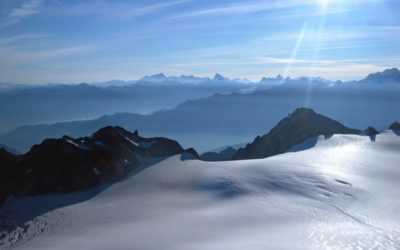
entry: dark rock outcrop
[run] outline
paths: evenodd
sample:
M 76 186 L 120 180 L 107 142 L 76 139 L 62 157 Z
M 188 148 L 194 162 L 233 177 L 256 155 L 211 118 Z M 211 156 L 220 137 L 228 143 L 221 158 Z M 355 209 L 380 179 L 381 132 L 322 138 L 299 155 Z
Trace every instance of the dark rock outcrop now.
M 391 130 L 397 135 L 400 136 L 400 122 L 394 122 L 394 124 L 393 122 L 389 128 Z
M 369 136 L 372 142 L 373 140 L 375 143 L 376 137 L 379 133 L 374 127 L 369 127 L 363 131 L 363 134 Z
M 8 152 L 9 153 L 14 154 L 14 155 L 18 154 L 17 150 L 14 149 L 2 144 L 0 144 L 0 149 L 2 149 Z
M 132 133 L 120 127 L 106 127 L 96 132 L 90 137 L 85 137 L 76 139 L 66 136 L 60 139 L 46 139 L 40 144 L 34 145 L 28 153 L 19 156 L 15 156 L 5 151 L 0 149 L 0 163 L 2 170 L 1 180 L 0 201 L 10 194 L 21 195 L 32 195 L 59 192 L 71 192 L 89 188 L 102 183 L 115 181 L 122 178 L 132 171 L 138 170 L 147 159 L 156 158 L 164 158 L 184 152 L 183 148 L 175 141 L 164 138 L 146 138 L 139 136 L 138 132 Z
M 7 165 L 14 161 L 16 158 L 16 156 L 3 148 L 0 148 L 0 162 L 1 162 L 5 165 Z
M 389 128 L 390 130 L 395 131 L 399 131 L 400 133 L 400 122 L 395 122 L 391 124 Z
M 0 179 L 0 204 L 4 201 L 13 188 L 13 184 L 14 185 L 12 180 L 14 175 L 15 175 L 15 171 L 13 167 L 15 165 L 17 158 L 16 156 L 2 148 L 0 150 L 0 172 L 1 170 Z
M 204 161 L 224 161 L 231 160 L 237 151 L 235 148 L 231 147 L 227 147 L 227 148 L 219 152 L 207 152 L 201 155 L 200 159 Z
M 194 148 L 191 148 L 184 150 L 184 152 L 182 152 L 182 154 L 181 159 L 184 160 L 196 160 L 200 159 L 200 157 L 196 150 Z
M 254 141 L 238 151 L 233 157 L 234 160 L 263 158 L 287 152 L 292 147 L 301 143 L 310 138 L 322 135 L 326 137 L 335 134 L 360 134 L 362 131 L 348 128 L 336 121 L 317 113 L 310 109 L 304 108 L 299 108 L 287 117 L 282 120 L 267 134 L 262 136 L 258 136 Z
M 363 131 L 363 134 L 370 136 L 375 136 L 379 134 L 379 132 L 373 127 L 369 127 Z

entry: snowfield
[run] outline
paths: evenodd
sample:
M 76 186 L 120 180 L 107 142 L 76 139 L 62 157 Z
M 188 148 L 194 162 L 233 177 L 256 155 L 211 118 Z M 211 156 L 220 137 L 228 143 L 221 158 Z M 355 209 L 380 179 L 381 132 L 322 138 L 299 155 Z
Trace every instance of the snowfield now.
M 389 131 L 377 136 L 374 143 L 368 136 L 336 135 L 328 139 L 318 138 L 315 146 L 308 150 L 288 153 L 266 159 L 212 163 L 195 160 L 182 161 L 180 156 L 171 157 L 101 191 L 97 190 L 82 193 L 19 199 L 12 200 L 1 209 L 0 214 L 12 223 L 24 224 L 18 230 L 3 236 L 0 248 L 51 250 L 92 249 L 103 250 L 155 250 L 164 249 L 183 250 L 228 249 L 232 250 L 273 249 L 330 249 L 378 249 L 393 250 L 400 249 L 400 137 Z

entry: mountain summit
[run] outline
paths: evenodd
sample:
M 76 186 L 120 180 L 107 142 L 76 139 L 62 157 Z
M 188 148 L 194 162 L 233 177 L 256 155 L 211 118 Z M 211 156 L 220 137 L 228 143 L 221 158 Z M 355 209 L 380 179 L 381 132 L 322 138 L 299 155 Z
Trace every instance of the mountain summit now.
M 395 132 L 400 132 L 400 122 L 395 122 L 391 124 L 389 128 L 391 130 Z
M 234 160 L 247 159 L 263 158 L 287 152 L 291 148 L 304 142 L 308 139 L 321 135 L 328 136 L 335 134 L 360 134 L 360 130 L 351 129 L 334 120 L 317 113 L 311 109 L 305 108 L 299 108 L 287 117 L 282 120 L 267 134 L 262 136 L 258 136 L 254 141 L 238 151 L 233 157 Z
M 146 76 L 141 79 L 141 80 L 145 81 L 154 82 L 159 82 L 166 81 L 168 79 L 166 75 L 162 73 L 158 73 L 160 74 L 150 75 L 152 76 Z
M 90 137 L 74 138 L 67 136 L 57 139 L 46 139 L 41 144 L 35 145 L 25 154 L 16 156 L 0 148 L 0 163 L 2 170 L 0 177 L 0 204 L 9 194 L 20 195 L 32 195 L 59 192 L 68 192 L 81 190 L 100 184 L 117 180 L 123 178 L 130 173 L 138 171 L 148 164 L 171 156 L 187 152 L 196 157 L 197 153 L 193 150 L 186 151 L 175 141 L 165 138 L 158 137 L 154 138 L 145 138 L 140 136 L 137 131 L 132 133 L 120 127 L 106 127 L 99 130 Z
M 218 73 L 216 74 L 215 75 L 213 79 L 217 81 L 223 81 L 228 79 L 226 78 L 222 75 Z
M 400 70 L 396 68 L 391 68 L 393 69 L 387 69 L 381 72 L 373 73 L 374 74 L 370 74 L 361 82 L 374 83 L 380 84 L 387 83 L 400 83 Z

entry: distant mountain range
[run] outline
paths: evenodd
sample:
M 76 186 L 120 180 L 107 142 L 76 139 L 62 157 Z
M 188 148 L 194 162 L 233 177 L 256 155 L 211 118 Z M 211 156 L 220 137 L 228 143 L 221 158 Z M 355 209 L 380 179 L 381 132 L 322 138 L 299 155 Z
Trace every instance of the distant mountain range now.
M 223 80 L 219 81 L 209 80 L 196 84 L 190 84 L 184 79 L 175 79 L 170 78 L 161 82 L 155 82 L 144 80 L 131 82 L 113 81 L 93 84 L 63 85 L 25 86 L 9 87 L 0 91 L 0 134 L 20 126 L 28 124 L 49 123 L 65 121 L 92 119 L 102 115 L 123 112 L 146 114 L 159 110 L 172 108 L 185 101 L 210 96 L 217 93 L 223 94 L 235 92 L 250 88 L 247 84 Z M 148 79 L 154 79 L 154 77 L 149 77 Z M 191 81 L 198 81 L 197 78 Z
M 148 114 L 160 110 L 171 109 L 179 104 L 189 100 L 207 97 L 217 94 L 246 93 L 265 90 L 278 86 L 294 87 L 307 85 L 309 87 L 341 87 L 357 86 L 381 88 L 385 85 L 393 85 L 399 87 L 399 69 L 389 69 L 382 72 L 369 75 L 363 80 L 350 82 L 332 81 L 316 77 L 308 77 L 292 78 L 279 76 L 275 77 L 265 77 L 259 81 L 251 81 L 244 79 L 230 79 L 218 73 L 212 78 L 188 75 L 176 76 L 167 76 L 163 73 L 144 77 L 138 80 L 129 81 L 115 80 L 88 84 L 84 83 L 75 85 L 56 84 L 35 86 L 21 84 L 17 85 L 6 83 L 0 83 L 0 134 L 24 125 L 93 119 L 106 114 L 123 113 L 129 113 Z
M 266 85 L 298 84 L 312 83 L 313 85 L 330 86 L 340 85 L 344 84 L 348 85 L 358 83 L 388 84 L 400 84 L 400 70 L 396 68 L 383 70 L 382 72 L 372 73 L 363 79 L 356 81 L 327 80 L 320 77 L 304 77 L 292 78 L 279 75 L 275 77 L 264 77 L 259 81 L 251 81 L 244 79 L 230 79 L 218 73 L 217 72 L 213 78 L 205 77 L 197 77 L 192 75 L 172 76 L 167 76 L 162 73 L 144 77 L 138 81 L 138 83 L 169 84 L 179 83 L 182 84 L 201 84 L 206 85 L 211 83 L 214 84 L 238 84 L 243 83 L 261 85 L 262 88 Z
M 230 84 L 253 83 L 247 80 L 234 79 L 230 79 L 218 73 L 215 74 L 213 78 L 205 77 L 199 77 L 191 75 L 171 76 L 167 76 L 162 73 L 159 74 L 152 75 L 150 76 L 146 76 L 139 80 L 138 82 L 142 83 L 165 84 L 177 83 L 184 84 L 206 85 L 215 84 L 224 84 L 222 85 Z
M 251 84 L 229 84 L 225 86 L 215 85 L 211 88 L 188 85 L 178 85 L 181 87 L 163 87 L 159 85 L 133 85 L 133 87 L 113 87 L 101 88 L 88 85 L 78 86 L 85 90 L 79 98 L 73 97 L 76 86 L 57 86 L 57 92 L 45 91 L 41 88 L 19 93 L 14 101 L 9 95 L 9 103 L 7 108 L 0 105 L 0 110 L 8 115 L 2 115 L 3 119 L 8 120 L 21 117 L 17 110 L 33 111 L 25 114 L 39 120 L 50 110 L 58 115 L 52 118 L 63 120 L 71 114 L 84 112 L 93 107 L 93 113 L 109 114 L 117 106 L 133 110 L 132 103 L 158 103 L 158 106 L 168 107 L 165 103 L 166 98 L 175 103 L 191 95 L 206 96 L 198 99 L 185 101 L 173 108 L 148 114 L 120 113 L 103 116 L 97 119 L 23 126 L 0 136 L 0 142 L 21 151 L 27 151 L 30 146 L 50 137 L 59 137 L 64 135 L 83 136 L 109 125 L 122 126 L 130 130 L 138 129 L 146 135 L 160 135 L 175 138 L 185 145 L 194 146 L 202 152 L 218 147 L 250 141 L 254 134 L 263 134 L 273 126 L 280 119 L 299 106 L 308 107 L 327 115 L 351 127 L 362 128 L 373 126 L 379 129 L 385 128 L 395 120 L 399 120 L 400 92 L 400 83 L 389 79 L 396 79 L 400 71 L 396 69 L 391 69 L 380 73 L 372 74 L 359 82 L 332 82 L 318 78 L 285 79 L 281 84 Z M 100 101 L 93 101 L 101 91 L 114 94 L 112 98 L 101 97 Z M 41 101 L 31 97 L 35 91 L 43 93 Z M 30 108 L 17 102 L 17 98 L 31 104 Z M 386 82 L 370 81 L 382 75 Z M 50 106 L 46 96 L 55 102 Z M 275 81 L 282 81 L 282 77 L 277 77 Z M 214 92 L 224 92 L 224 94 L 210 94 Z M 248 91 L 244 91 L 244 86 Z M 0 102 L 5 100 L 0 98 Z
M 362 83 L 382 84 L 400 84 L 400 70 L 396 68 L 391 68 L 393 69 L 388 69 L 382 72 L 379 72 L 368 75 L 365 79 L 361 80 Z

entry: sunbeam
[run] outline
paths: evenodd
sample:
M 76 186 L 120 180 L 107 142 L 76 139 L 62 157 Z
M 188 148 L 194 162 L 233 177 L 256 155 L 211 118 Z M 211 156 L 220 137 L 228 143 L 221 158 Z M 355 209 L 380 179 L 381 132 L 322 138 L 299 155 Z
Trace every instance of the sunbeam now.
M 322 36 L 325 30 L 326 20 L 326 16 L 325 14 L 329 4 L 332 0 L 318 0 L 321 5 L 323 9 L 323 15 L 321 15 L 318 26 L 316 40 L 315 38 L 312 59 L 312 63 L 309 70 L 309 74 L 310 76 L 314 76 L 316 75 L 318 70 L 317 69 L 319 64 L 320 58 L 321 44 L 322 40 Z M 308 107 L 310 105 L 312 97 L 312 84 L 311 86 L 312 79 L 310 78 L 307 84 L 307 93 L 306 98 L 304 104 L 305 107 Z
M 284 81 L 285 78 L 288 77 L 293 63 L 297 57 L 298 52 L 303 42 L 307 28 L 307 23 L 305 22 L 299 34 L 294 47 L 291 54 L 289 63 L 286 65 L 285 70 L 283 76 L 285 77 L 281 80 Z
M 318 5 L 319 5 L 324 12 L 327 10 L 330 5 L 332 1 L 333 0 L 317 0 Z

